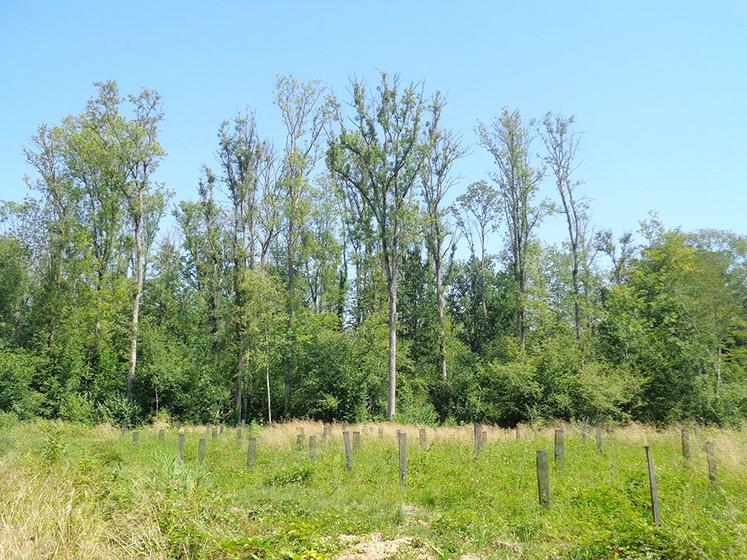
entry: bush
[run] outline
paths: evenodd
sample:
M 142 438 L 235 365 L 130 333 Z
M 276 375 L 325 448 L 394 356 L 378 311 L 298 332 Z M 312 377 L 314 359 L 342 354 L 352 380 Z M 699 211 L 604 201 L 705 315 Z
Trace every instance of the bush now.
M 59 417 L 63 420 L 75 423 L 91 425 L 95 420 L 95 415 L 94 406 L 88 395 L 82 395 L 72 392 L 65 392 L 60 400 L 59 409 Z
M 543 387 L 538 380 L 535 360 L 527 356 L 522 356 L 520 360 L 504 363 L 492 362 L 478 368 L 481 391 L 478 413 L 479 419 L 505 426 L 511 426 L 524 421 L 539 422 L 546 411 L 542 408 L 541 398 L 543 393 Z
M 128 426 L 134 426 L 140 422 L 142 412 L 138 404 L 122 395 L 115 394 L 110 396 L 103 402 L 98 405 L 97 409 L 100 419 L 113 425 L 118 426 L 124 423 Z
M 28 351 L 20 349 L 11 350 L 0 347 L 0 412 L 12 413 L 22 420 L 29 419 L 37 415 L 43 398 L 42 394 L 34 390 L 34 383 L 37 372 L 41 369 L 42 361 L 39 357 Z

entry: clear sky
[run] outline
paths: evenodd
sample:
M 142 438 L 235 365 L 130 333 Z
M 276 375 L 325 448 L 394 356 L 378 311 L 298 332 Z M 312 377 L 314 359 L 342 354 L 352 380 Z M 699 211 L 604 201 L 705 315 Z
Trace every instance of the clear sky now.
M 271 100 L 275 75 L 288 72 L 301 79 L 320 79 L 344 100 L 350 76 L 375 78 L 378 70 L 400 73 L 405 80 L 425 80 L 427 92 L 439 89 L 448 93 L 447 125 L 463 133 L 466 143 L 475 143 L 475 120 L 489 120 L 505 105 L 518 108 L 528 117 L 541 117 L 547 110 L 574 115 L 583 134 L 581 178 L 598 228 L 610 228 L 617 233 L 634 228 L 650 209 L 658 210 L 666 226 L 687 228 L 718 227 L 746 234 L 747 186 L 744 171 L 747 153 L 747 2 L 573 1 L 518 2 L 362 1 L 185 1 L 53 2 L 0 0 L 0 199 L 20 199 L 25 195 L 22 147 L 40 123 L 56 123 L 67 114 L 79 112 L 94 93 L 93 81 L 115 79 L 126 94 L 145 86 L 160 91 L 167 111 L 161 140 L 168 153 L 158 177 L 176 192 L 176 199 L 193 198 L 201 163 L 213 164 L 218 123 L 246 106 L 255 108 L 262 134 L 280 141 L 279 115 Z M 458 167 L 463 180 L 455 192 L 489 172 L 490 160 L 476 145 Z M 544 226 L 543 235 L 550 240 L 563 235 L 557 217 Z

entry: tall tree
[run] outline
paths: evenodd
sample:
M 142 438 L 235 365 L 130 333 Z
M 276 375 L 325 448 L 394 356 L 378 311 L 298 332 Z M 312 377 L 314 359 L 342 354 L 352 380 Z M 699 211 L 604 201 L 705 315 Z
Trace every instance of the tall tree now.
M 544 171 L 534 166 L 531 155 L 532 136 L 519 111 L 504 108 L 499 116 L 495 118 L 489 126 L 479 121 L 476 129 L 481 144 L 493 157 L 497 170 L 490 175 L 497 185 L 508 229 L 509 249 L 512 271 L 515 283 L 516 315 L 516 329 L 521 349 L 525 351 L 526 322 L 527 256 L 533 231 L 542 216 L 542 208 L 534 202 Z
M 426 146 L 421 173 L 422 192 L 426 211 L 426 245 L 434 273 L 437 311 L 439 324 L 439 369 L 442 379 L 447 380 L 446 347 L 446 326 L 444 284 L 445 263 L 455 246 L 453 237 L 446 220 L 447 210 L 443 206 L 443 199 L 456 181 L 452 172 L 454 163 L 464 154 L 459 137 L 454 133 L 442 128 L 441 121 L 445 100 L 441 94 L 437 93 L 429 104 L 430 118 L 426 126 Z
M 488 267 L 487 243 L 488 235 L 499 229 L 501 208 L 498 192 L 485 181 L 479 181 L 469 185 L 466 191 L 457 197 L 454 209 L 457 219 L 457 224 L 468 243 L 473 260 L 479 255 L 480 278 L 479 282 L 480 304 L 484 321 L 488 320 L 487 297 Z
M 579 294 L 579 274 L 584 256 L 585 237 L 588 221 L 588 203 L 583 199 L 578 197 L 576 190 L 582 183 L 572 177 L 578 166 L 576 155 L 579 143 L 579 135 L 573 130 L 574 118 L 548 113 L 545 117 L 539 132 L 546 149 L 544 161 L 552 174 L 561 202 L 562 212 L 565 217 L 568 235 L 568 244 L 572 259 L 571 279 L 573 294 L 575 335 L 577 340 L 581 338 L 581 320 Z
M 339 136 L 331 142 L 328 154 L 328 167 L 348 189 L 359 195 L 374 216 L 387 284 L 389 345 L 387 416 L 392 420 L 396 411 L 397 290 L 397 284 L 402 253 L 402 235 L 410 193 L 418 178 L 422 163 L 422 115 L 425 103 L 421 85 L 411 83 L 402 89 L 398 76 L 391 79 L 383 72 L 375 94 L 369 96 L 365 82 L 355 79 L 352 84 L 352 104 L 354 113 L 349 122 L 341 117 L 337 119 L 341 130 Z
M 49 210 L 45 213 L 48 224 L 49 249 L 47 277 L 44 284 L 45 315 L 44 322 L 48 333 L 47 340 L 48 346 L 52 346 L 61 308 L 58 300 L 62 294 L 62 286 L 66 253 L 69 249 L 76 224 L 76 208 L 79 196 L 73 185 L 64 162 L 65 131 L 60 127 L 49 127 L 43 124 L 31 139 L 31 144 L 24 149 L 27 163 L 33 167 L 37 174 L 36 180 L 26 177 L 26 185 L 42 194 L 45 206 Z
M 128 96 L 134 110 L 133 118 L 125 125 L 122 155 L 122 165 L 126 173 L 124 182 L 120 185 L 127 213 L 131 223 L 133 242 L 133 266 L 134 284 L 131 296 L 132 300 L 130 334 L 130 349 L 127 378 L 127 397 L 131 398 L 134 378 L 136 373 L 139 326 L 139 316 L 143 287 L 150 249 L 164 211 L 167 195 L 163 188 L 154 184 L 152 176 L 165 153 L 158 141 L 158 126 L 163 117 L 159 95 L 155 92 L 145 89 L 136 96 Z
M 275 102 L 280 110 L 286 133 L 286 138 L 279 183 L 283 199 L 284 223 L 282 228 L 285 244 L 286 302 L 288 341 L 285 358 L 284 395 L 284 416 L 289 416 L 291 406 L 293 359 L 293 319 L 295 311 L 297 254 L 302 235 L 306 227 L 309 213 L 309 176 L 319 158 L 319 142 L 330 115 L 326 90 L 319 81 L 301 82 L 290 76 L 280 76 L 275 83 Z
M 226 187 L 229 200 L 231 229 L 232 293 L 232 315 L 235 340 L 236 362 L 234 382 L 234 402 L 236 423 L 241 422 L 244 397 L 243 392 L 243 381 L 247 341 L 240 317 L 247 296 L 242 279 L 246 270 L 254 268 L 258 241 L 258 199 L 263 178 L 274 163 L 274 154 L 271 144 L 259 137 L 254 113 L 248 112 L 237 116 L 231 121 L 223 122 L 218 133 L 219 139 L 218 157 L 222 171 L 222 180 Z

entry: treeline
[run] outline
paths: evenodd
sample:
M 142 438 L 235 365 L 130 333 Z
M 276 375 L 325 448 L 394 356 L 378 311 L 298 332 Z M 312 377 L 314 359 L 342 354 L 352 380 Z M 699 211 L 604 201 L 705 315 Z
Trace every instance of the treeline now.
M 348 97 L 338 101 L 324 85 L 283 76 L 277 79 L 273 95 L 285 135 L 278 144 L 263 136 L 250 110 L 219 125 L 215 155 L 207 154 L 193 200 L 174 203 L 169 186 L 156 182 L 158 164 L 167 156 L 158 134 L 164 117 L 159 94 L 146 90 L 124 98 L 114 82 L 101 83 L 83 111 L 55 125 L 41 125 L 25 148 L 30 194 L 23 202 L 4 202 L 0 213 L 0 410 L 25 418 L 44 416 L 83 422 L 139 422 L 158 415 L 203 422 L 264 421 L 294 417 L 349 421 L 392 417 L 422 423 L 480 420 L 505 425 L 554 419 L 666 422 L 685 419 L 737 425 L 747 412 L 747 238 L 728 232 L 666 230 L 655 216 L 641 222 L 638 231 L 617 237 L 593 225 L 580 174 L 580 137 L 571 118 L 549 113 L 539 121 L 527 120 L 517 110 L 503 109 L 492 121 L 476 123 L 477 147 L 493 156 L 488 181 L 458 178 L 453 166 L 467 152 L 467 141 L 443 125 L 444 96 L 382 74 L 375 84 L 353 80 Z M 537 226 L 552 213 L 562 218 L 567 239 L 559 245 L 541 242 Z M 169 212 L 175 226 L 159 230 Z M 541 186 L 555 195 L 541 199 Z

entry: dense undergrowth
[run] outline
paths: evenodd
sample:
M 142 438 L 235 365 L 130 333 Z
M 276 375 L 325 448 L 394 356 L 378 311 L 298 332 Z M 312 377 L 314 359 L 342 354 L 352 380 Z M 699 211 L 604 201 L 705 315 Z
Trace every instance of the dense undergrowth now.
M 678 432 L 632 426 L 604 435 L 604 453 L 598 453 L 592 437 L 585 441 L 573 426 L 566 426 L 566 459 L 563 467 L 551 467 L 552 509 L 543 512 L 537 503 L 535 449 L 547 449 L 552 456 L 552 432 L 523 429 L 519 440 L 510 432 L 488 427 L 488 444 L 476 458 L 468 427 L 429 429 L 427 449 L 420 447 L 415 426 L 384 425 L 381 440 L 376 424 L 349 428 L 362 431 L 362 446 L 354 453 L 352 474 L 346 470 L 340 426 L 334 426 L 327 444 L 321 442 L 321 423 L 290 423 L 273 428 L 245 429 L 239 444 L 235 429 L 227 429 L 214 440 L 204 426 L 185 426 L 186 441 L 183 464 L 176 461 L 177 429 L 166 429 L 164 441 L 159 441 L 158 426 L 140 428 L 138 442 L 110 426 L 88 427 L 40 421 L 3 427 L 0 433 L 0 548 L 1 558 L 79 558 L 274 559 L 359 558 L 539 558 L 578 559 L 617 558 L 685 559 L 740 558 L 747 557 L 747 433 L 701 429 L 693 443 L 692 461 L 683 460 Z M 651 444 L 656 464 L 662 519 L 659 529 L 651 521 L 644 443 Z M 400 427 L 409 434 L 407 487 L 398 484 L 398 456 L 394 433 Z M 715 488 L 708 483 L 704 441 L 715 441 L 719 479 Z M 378 552 L 356 547 L 352 536 L 403 543 Z M 318 437 L 318 457 L 312 461 L 307 448 L 296 449 L 297 431 Z M 258 437 L 256 465 L 247 470 L 247 434 L 251 429 Z M 197 461 L 198 439 L 207 438 L 205 463 Z

